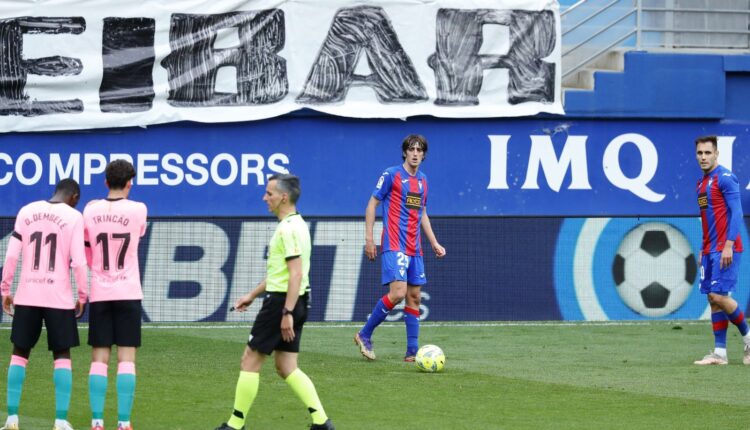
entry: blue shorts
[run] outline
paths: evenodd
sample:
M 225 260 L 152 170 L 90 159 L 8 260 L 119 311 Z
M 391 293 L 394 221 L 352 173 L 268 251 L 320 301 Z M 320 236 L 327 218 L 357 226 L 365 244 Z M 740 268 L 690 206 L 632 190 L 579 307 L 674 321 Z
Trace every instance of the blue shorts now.
M 405 281 L 409 285 L 420 286 L 426 284 L 426 276 L 424 270 L 423 256 L 409 256 L 399 251 L 386 251 L 382 253 L 382 285 L 387 285 L 394 281 Z
M 700 280 L 700 292 L 703 294 L 714 293 L 724 295 L 735 290 L 738 276 L 741 258 L 741 253 L 734 252 L 733 257 L 733 261 L 731 265 L 723 269 L 720 269 L 721 252 L 712 252 L 701 257 Z

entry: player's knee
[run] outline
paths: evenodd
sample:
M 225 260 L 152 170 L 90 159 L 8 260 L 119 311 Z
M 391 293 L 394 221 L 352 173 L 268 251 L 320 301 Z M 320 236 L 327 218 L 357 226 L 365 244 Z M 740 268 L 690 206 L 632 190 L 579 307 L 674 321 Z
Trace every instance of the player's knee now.
M 31 356 L 30 355 L 31 350 L 26 348 L 22 348 L 14 345 L 13 351 L 13 355 L 14 355 L 27 359 Z
M 722 311 L 726 312 L 730 312 L 737 307 L 736 303 L 731 297 L 720 294 L 709 293 L 708 298 L 709 304 L 713 312 Z
M 708 301 L 710 305 L 716 305 L 716 301 L 715 296 L 713 293 L 709 293 L 707 296 Z
M 70 349 L 62 349 L 64 350 L 53 351 L 53 357 L 55 360 L 60 359 L 70 359 L 71 355 L 70 354 Z
M 403 291 L 395 290 L 397 291 L 393 291 L 389 294 L 389 298 L 394 306 L 404 300 L 406 293 Z
M 406 305 L 412 308 L 419 308 L 421 304 L 419 297 L 415 298 L 411 296 L 408 296 L 406 301 Z

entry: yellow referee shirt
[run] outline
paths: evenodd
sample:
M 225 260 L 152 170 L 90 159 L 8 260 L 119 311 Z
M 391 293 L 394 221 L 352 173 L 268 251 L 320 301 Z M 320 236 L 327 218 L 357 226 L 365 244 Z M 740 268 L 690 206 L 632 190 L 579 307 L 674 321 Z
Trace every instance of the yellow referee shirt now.
M 269 244 L 266 283 L 266 291 L 286 293 L 288 289 L 289 275 L 287 260 L 297 257 L 302 258 L 302 279 L 300 287 L 300 295 L 305 294 L 309 287 L 309 277 L 311 250 L 311 240 L 308 226 L 299 213 L 292 213 L 279 222 Z

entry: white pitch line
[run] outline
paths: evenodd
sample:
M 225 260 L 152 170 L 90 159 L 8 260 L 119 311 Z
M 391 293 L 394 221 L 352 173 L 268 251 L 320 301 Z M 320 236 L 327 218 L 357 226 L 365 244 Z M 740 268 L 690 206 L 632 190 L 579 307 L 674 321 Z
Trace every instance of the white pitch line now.
M 657 321 L 594 321 L 576 322 L 554 321 L 546 322 L 542 321 L 522 322 L 517 321 L 511 322 L 422 322 L 421 327 L 466 327 L 470 328 L 485 327 L 536 327 L 540 326 L 557 327 L 586 327 L 619 326 L 676 325 L 705 325 L 707 321 L 689 320 L 661 320 Z M 241 325 L 233 324 L 199 323 L 191 324 L 176 324 L 144 323 L 142 329 L 248 329 L 253 325 L 249 322 Z M 335 328 L 345 328 L 349 329 L 359 327 L 362 323 L 312 323 L 305 325 L 305 328 L 320 328 L 324 329 Z M 403 328 L 402 324 L 395 322 L 383 324 L 379 327 L 394 328 Z M 0 324 L 0 330 L 10 330 L 11 326 L 7 324 Z M 80 324 L 78 328 L 88 329 L 88 324 Z

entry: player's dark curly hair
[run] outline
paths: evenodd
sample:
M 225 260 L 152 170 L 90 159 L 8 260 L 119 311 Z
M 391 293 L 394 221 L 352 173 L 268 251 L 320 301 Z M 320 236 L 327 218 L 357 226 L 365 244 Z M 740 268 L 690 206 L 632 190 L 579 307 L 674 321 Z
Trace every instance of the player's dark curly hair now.
M 105 172 L 106 180 L 111 190 L 119 190 L 124 189 L 127 184 L 132 178 L 136 176 L 136 172 L 132 164 L 126 160 L 122 159 L 118 159 L 110 162 L 107 166 Z
M 55 193 L 59 193 L 66 196 L 80 195 L 80 187 L 77 181 L 71 178 L 67 178 L 61 180 L 56 184 Z
M 428 151 L 428 143 L 425 137 L 421 135 L 417 134 L 411 134 L 406 136 L 402 143 L 402 160 L 406 160 L 405 154 L 408 149 L 415 145 L 419 145 L 423 151 L 424 157 L 426 160 L 426 155 Z

